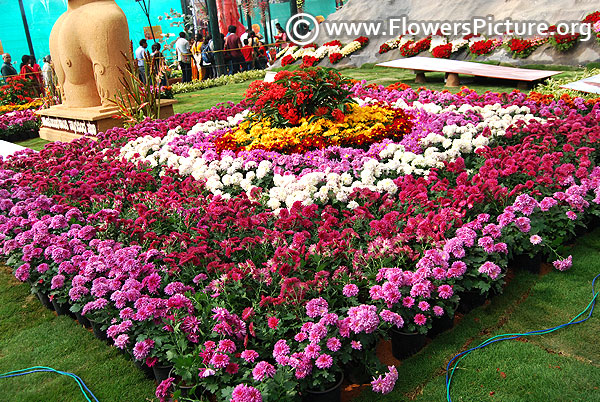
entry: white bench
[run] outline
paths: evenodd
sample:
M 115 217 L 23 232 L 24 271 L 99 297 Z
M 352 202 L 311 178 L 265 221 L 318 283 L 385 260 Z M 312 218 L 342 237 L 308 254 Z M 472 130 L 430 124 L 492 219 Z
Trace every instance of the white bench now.
M 447 73 L 446 87 L 456 87 L 460 85 L 459 74 L 475 76 L 512 80 L 518 81 L 518 89 L 526 89 L 530 83 L 544 79 L 560 73 L 562 71 L 539 70 L 508 67 L 445 59 L 422 57 L 410 57 L 377 64 L 377 66 L 414 70 L 416 77 L 415 82 L 420 83 L 426 83 L 425 72 L 442 72 Z

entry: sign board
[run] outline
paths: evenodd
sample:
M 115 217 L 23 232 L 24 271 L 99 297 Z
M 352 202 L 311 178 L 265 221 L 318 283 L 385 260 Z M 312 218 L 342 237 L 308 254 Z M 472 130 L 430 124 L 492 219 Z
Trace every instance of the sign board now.
M 151 30 L 149 26 L 147 26 L 143 28 L 144 32 L 144 36 L 147 40 L 151 40 L 153 39 L 152 34 L 153 31 L 154 35 L 154 36 L 158 41 L 162 36 L 162 28 L 159 24 L 159 26 L 152 26 L 152 30 Z
M 96 124 L 93 122 L 71 119 L 69 119 L 50 117 L 42 116 L 41 119 L 42 127 L 54 129 L 76 134 L 82 134 L 80 135 L 89 134 L 95 136 L 98 132 Z

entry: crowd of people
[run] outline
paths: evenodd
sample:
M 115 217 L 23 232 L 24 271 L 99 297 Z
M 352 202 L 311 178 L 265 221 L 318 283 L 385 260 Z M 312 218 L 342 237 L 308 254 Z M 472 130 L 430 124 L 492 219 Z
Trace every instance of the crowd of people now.
M 19 71 L 12 66 L 12 56 L 8 53 L 2 54 L 3 64 L 0 71 L 4 80 L 11 77 L 19 76 L 28 80 L 31 82 L 34 89 L 38 94 L 42 94 L 45 87 L 49 86 L 53 81 L 53 75 L 51 63 L 51 56 L 49 55 L 43 58 L 44 64 L 41 68 L 33 55 L 23 55 L 21 59 L 21 63 L 19 67 Z
M 186 32 L 181 32 L 174 44 L 177 64 L 182 73 L 182 82 L 215 78 L 223 74 L 231 75 L 239 72 L 265 68 L 274 62 L 276 51 L 289 42 L 287 35 L 281 24 L 275 24 L 278 32 L 274 37 L 275 41 L 274 47 L 265 45 L 262 35 L 249 29 L 238 36 L 237 27 L 233 25 L 229 26 L 227 34 L 220 34 L 224 50 L 216 50 L 214 41 L 210 33 L 205 36 L 199 33 L 189 40 Z M 36 61 L 35 57 L 23 54 L 18 71 L 13 65 L 11 56 L 8 52 L 2 55 L 4 63 L 1 68 L 1 73 L 4 80 L 10 77 L 19 76 L 30 80 L 37 92 L 41 95 L 45 88 L 53 84 L 53 72 L 51 55 L 44 57 L 42 68 Z M 154 74 L 154 82 L 161 86 L 167 86 L 167 63 L 159 42 L 154 42 L 148 52 L 148 39 L 141 39 L 134 53 L 140 81 L 145 85 L 148 81 L 148 74 Z M 223 65 L 218 65 L 216 55 L 218 51 L 222 53 Z
M 203 80 L 217 77 L 223 73 L 231 75 L 239 72 L 265 68 L 274 61 L 277 46 L 281 46 L 287 42 L 287 35 L 281 25 L 277 24 L 278 33 L 275 37 L 275 47 L 270 48 L 265 44 L 261 35 L 249 29 L 239 35 L 235 26 L 229 26 L 227 35 L 221 34 L 223 50 L 216 50 L 215 43 L 210 33 L 205 36 L 200 33 L 189 39 L 185 32 L 181 32 L 174 44 L 177 66 L 181 70 L 183 83 L 195 80 Z M 148 44 L 146 39 L 142 39 L 134 53 L 139 71 L 140 80 L 145 83 L 147 79 L 147 75 L 151 70 L 156 76 L 156 81 L 166 86 L 166 73 L 167 67 L 160 43 L 156 42 L 152 45 L 151 53 L 147 51 Z M 216 56 L 218 52 L 222 53 L 223 65 L 218 65 Z M 152 61 L 152 70 L 146 65 Z

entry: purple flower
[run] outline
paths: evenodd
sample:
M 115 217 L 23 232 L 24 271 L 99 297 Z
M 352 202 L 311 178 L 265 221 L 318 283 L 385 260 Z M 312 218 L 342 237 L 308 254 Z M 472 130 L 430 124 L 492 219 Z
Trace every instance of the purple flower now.
M 568 270 L 572 265 L 572 257 L 570 254 L 567 259 L 557 260 L 553 262 L 553 266 L 558 270 L 563 271 Z
M 388 366 L 389 371 L 384 377 L 380 376 L 377 378 L 373 378 L 373 381 L 371 383 L 373 390 L 373 392 L 384 394 L 386 394 L 392 391 L 398 378 L 398 373 L 396 367 L 392 366 Z

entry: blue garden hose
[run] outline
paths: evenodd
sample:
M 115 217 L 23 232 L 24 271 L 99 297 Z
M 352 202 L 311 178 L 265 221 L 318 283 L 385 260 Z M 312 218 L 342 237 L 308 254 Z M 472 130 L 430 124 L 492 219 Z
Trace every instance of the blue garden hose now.
M 595 282 L 600 277 L 599 273 L 592 282 L 592 290 L 593 298 L 585 309 L 579 314 L 567 323 L 552 328 L 524 333 L 516 333 L 499 335 L 490 338 L 478 346 L 455 355 L 449 362 L 446 369 L 446 394 L 447 402 L 452 402 L 450 391 L 451 384 L 454 373 L 460 361 L 473 351 L 483 348 L 497 342 L 514 339 L 527 336 L 540 335 L 547 334 L 568 326 L 582 323 L 591 318 L 595 305 L 596 300 L 600 292 L 595 292 Z M 585 314 L 589 310 L 588 316 L 582 320 L 576 321 L 580 317 Z M 450 372 L 450 366 L 453 364 L 452 370 Z
M 62 375 L 68 376 L 74 379 L 77 383 L 81 391 L 85 398 L 89 402 L 93 402 L 91 401 L 99 402 L 98 400 L 81 379 L 77 375 L 67 372 L 65 372 L 48 367 L 40 366 L 36 366 L 25 369 L 18 370 L 0 374 L 0 379 L 21 376 L 38 372 L 53 372 Z M 91 397 L 91 400 L 88 396 L 88 392 Z

